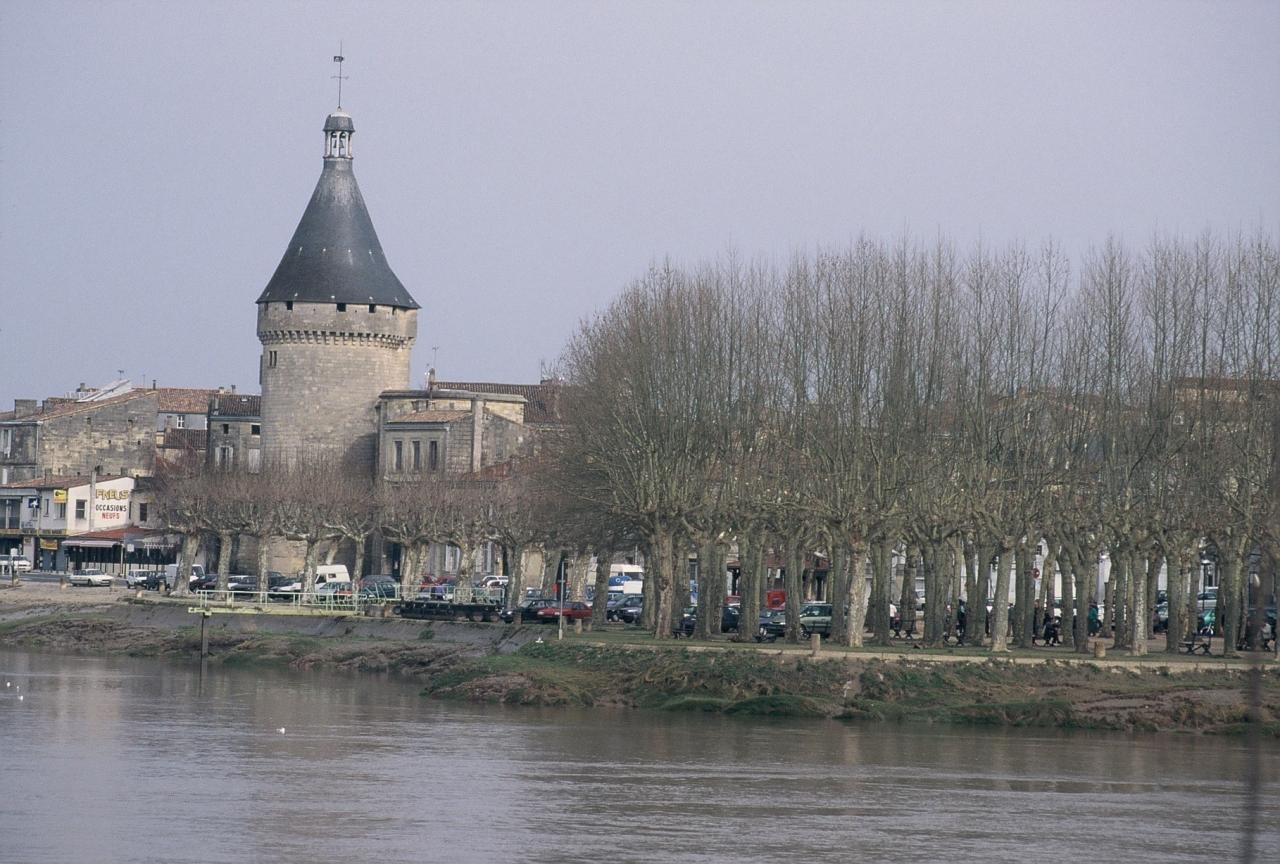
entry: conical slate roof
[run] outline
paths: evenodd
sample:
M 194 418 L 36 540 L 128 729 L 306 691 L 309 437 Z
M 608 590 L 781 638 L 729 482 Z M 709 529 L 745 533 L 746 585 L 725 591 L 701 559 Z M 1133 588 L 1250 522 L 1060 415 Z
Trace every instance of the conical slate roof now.
M 376 304 L 415 309 L 419 307 L 387 263 L 354 175 L 351 157 L 347 156 L 326 156 L 321 176 L 283 257 L 257 303 L 292 301 L 326 303 Z M 336 130 L 352 131 L 351 119 L 345 114 L 333 114 L 326 121 L 326 133 Z

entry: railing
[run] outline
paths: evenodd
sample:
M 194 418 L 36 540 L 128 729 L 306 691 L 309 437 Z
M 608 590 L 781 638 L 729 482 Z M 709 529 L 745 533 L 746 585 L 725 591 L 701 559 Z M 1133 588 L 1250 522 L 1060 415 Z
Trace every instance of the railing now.
M 210 608 L 262 607 L 266 606 L 283 611 L 288 609 L 328 611 L 346 614 L 358 614 L 360 609 L 384 603 L 397 602 L 399 591 L 397 585 L 396 596 L 363 596 L 357 592 L 294 592 L 270 591 L 266 592 L 247 590 L 203 590 L 192 592 L 198 606 Z

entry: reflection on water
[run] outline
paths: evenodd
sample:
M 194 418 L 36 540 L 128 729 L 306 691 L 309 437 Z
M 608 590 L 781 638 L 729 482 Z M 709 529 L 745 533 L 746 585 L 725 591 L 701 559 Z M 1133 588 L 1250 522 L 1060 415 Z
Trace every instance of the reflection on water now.
M 94 659 L 0 652 L 0 860 L 177 862 L 671 860 L 692 861 L 948 859 L 953 861 L 1134 860 L 1220 861 L 1233 859 L 1239 843 L 1246 752 L 1241 741 L 1184 736 L 1135 736 L 762 721 L 638 712 L 545 710 L 447 704 L 423 700 L 415 686 L 396 679 L 195 667 L 131 659 Z M 1264 849 L 1280 844 L 1275 805 L 1280 758 L 1273 747 L 1265 754 Z

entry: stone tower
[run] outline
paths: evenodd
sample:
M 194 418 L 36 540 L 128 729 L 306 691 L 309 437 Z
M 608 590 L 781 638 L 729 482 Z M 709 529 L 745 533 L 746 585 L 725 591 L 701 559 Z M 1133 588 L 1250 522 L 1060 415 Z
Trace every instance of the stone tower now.
M 260 369 L 263 459 L 290 461 L 300 458 L 335 457 L 354 467 L 374 468 L 377 424 L 375 409 L 381 391 L 410 387 L 410 352 L 417 335 L 417 304 L 388 265 L 351 168 L 353 121 L 341 108 L 326 118 L 323 168 L 318 183 L 276 271 L 257 301 L 257 334 L 262 346 Z

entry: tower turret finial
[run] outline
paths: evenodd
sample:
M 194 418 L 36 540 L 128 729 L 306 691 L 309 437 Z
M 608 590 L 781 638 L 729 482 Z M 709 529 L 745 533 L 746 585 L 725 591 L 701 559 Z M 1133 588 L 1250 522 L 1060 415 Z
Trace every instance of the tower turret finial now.
M 342 53 L 342 43 L 340 40 L 340 47 L 339 54 L 333 56 L 333 60 L 338 66 L 337 75 L 330 76 L 338 81 L 337 108 L 340 112 L 342 108 L 342 82 L 349 77 L 342 74 L 342 65 L 345 59 Z

